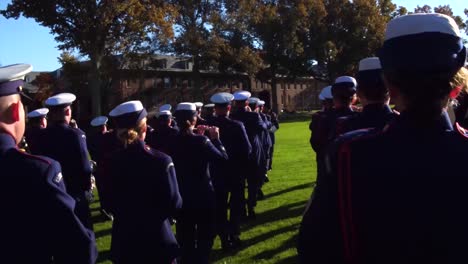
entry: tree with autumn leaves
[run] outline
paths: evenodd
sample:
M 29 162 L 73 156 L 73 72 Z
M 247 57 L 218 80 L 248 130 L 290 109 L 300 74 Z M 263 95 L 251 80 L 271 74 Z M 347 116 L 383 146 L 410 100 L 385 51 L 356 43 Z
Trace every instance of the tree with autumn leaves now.
M 143 60 L 150 54 L 165 53 L 191 56 L 193 64 L 192 80 L 194 84 L 193 97 L 200 100 L 202 92 L 200 70 L 214 70 L 226 73 L 233 72 L 243 72 L 269 83 L 275 88 L 279 77 L 294 78 L 298 76 L 314 76 L 331 82 L 337 75 L 352 74 L 356 71 L 357 62 L 364 57 L 375 55 L 383 40 L 385 27 L 390 19 L 409 12 L 406 8 L 397 6 L 390 0 L 167 0 L 79 0 L 12 0 L 5 10 L 0 11 L 6 18 L 30 17 L 51 30 L 59 44 L 60 49 L 74 51 L 90 61 L 90 69 L 87 74 L 94 115 L 100 114 L 106 70 L 103 66 L 107 57 L 118 55 L 122 58 L 139 58 Z M 467 20 L 455 15 L 448 4 L 432 8 L 426 5 L 416 8 L 413 12 L 437 12 L 452 16 L 462 29 L 466 29 Z M 272 99 L 277 100 L 276 89 L 272 89 Z

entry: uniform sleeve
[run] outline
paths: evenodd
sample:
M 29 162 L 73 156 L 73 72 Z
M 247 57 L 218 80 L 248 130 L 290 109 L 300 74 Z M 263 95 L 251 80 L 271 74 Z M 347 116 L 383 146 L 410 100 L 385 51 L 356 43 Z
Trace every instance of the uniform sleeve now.
M 319 264 L 334 263 L 344 263 L 342 250 L 343 244 L 340 227 L 338 205 L 338 193 L 336 169 L 337 163 L 337 152 L 335 147 L 331 147 L 327 155 L 327 174 L 320 178 L 321 181 L 317 183 L 310 204 L 306 209 L 300 227 L 298 239 L 298 250 L 300 263 L 315 263 Z
M 313 149 L 316 153 L 320 153 L 324 152 L 327 145 L 329 141 L 329 130 L 330 130 L 327 118 L 325 115 L 321 114 L 314 114 L 312 117 L 312 121 L 310 125 L 311 133 L 311 135 L 310 142 Z
M 182 205 L 182 199 L 179 191 L 177 179 L 175 170 L 174 165 L 170 157 L 167 163 L 166 162 L 165 175 L 163 178 L 163 191 L 164 189 L 166 194 L 162 201 L 167 201 L 161 203 L 168 207 L 166 208 L 168 213 L 167 217 L 174 217 L 177 210 L 181 209 Z
M 252 147 L 249 140 L 247 133 L 243 124 L 240 124 L 239 128 L 239 132 L 242 136 L 241 135 L 241 139 L 238 143 L 240 147 L 241 153 L 241 154 L 243 157 L 248 158 L 250 155 L 252 151 Z
M 204 140 L 204 147 L 203 147 L 205 156 L 211 161 L 222 160 L 227 160 L 228 158 L 227 152 L 219 139 L 213 140 L 213 142 L 209 140 L 209 139 L 205 137 Z
M 259 113 L 255 113 L 257 114 L 257 118 L 256 122 L 257 127 L 261 130 L 267 130 L 268 128 L 266 122 L 263 121 Z
M 50 212 L 48 212 L 53 220 L 50 224 L 51 235 L 55 244 L 52 249 L 54 258 L 54 263 L 91 263 L 95 263 L 97 256 L 97 251 L 94 234 L 90 229 L 86 229 L 74 213 L 75 201 L 66 193 L 59 163 L 53 162 L 50 166 L 47 172 L 48 199 L 50 207 Z
M 82 177 L 84 190 L 89 190 L 91 187 L 91 179 L 92 169 L 91 164 L 89 158 L 89 154 L 86 142 L 86 137 L 83 131 L 79 131 L 81 132 L 76 134 L 74 146 L 75 146 L 77 155 L 76 159 L 77 165 L 77 173 Z

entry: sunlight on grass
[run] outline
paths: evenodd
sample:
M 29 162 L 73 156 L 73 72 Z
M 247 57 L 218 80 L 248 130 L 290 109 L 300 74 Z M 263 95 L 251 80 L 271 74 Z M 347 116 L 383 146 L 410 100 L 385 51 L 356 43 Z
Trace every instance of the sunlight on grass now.
M 217 264 L 246 263 L 264 263 L 287 264 L 297 263 L 296 257 L 297 253 L 295 248 L 298 230 L 305 204 L 309 198 L 312 191 L 312 183 L 315 179 L 315 154 L 311 149 L 309 142 L 310 133 L 308 129 L 308 121 L 296 121 L 298 122 L 282 123 L 276 135 L 275 157 L 273 164 L 273 170 L 269 172 L 270 182 L 263 187 L 266 199 L 258 203 L 257 210 L 257 220 L 244 223 L 242 227 L 243 232 L 241 238 L 243 242 L 242 248 L 236 252 L 222 253 L 219 238 L 216 239 L 212 255 L 212 262 Z M 92 204 L 94 224 L 100 254 L 98 263 L 111 263 L 109 259 L 111 222 L 103 220 L 99 213 L 99 203 Z

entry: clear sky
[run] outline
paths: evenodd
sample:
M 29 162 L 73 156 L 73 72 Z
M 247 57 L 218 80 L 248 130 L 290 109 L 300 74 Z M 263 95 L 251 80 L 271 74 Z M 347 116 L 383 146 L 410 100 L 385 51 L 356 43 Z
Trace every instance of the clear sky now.
M 53 36 L 47 28 L 41 26 L 31 19 L 20 18 L 19 20 L 7 19 L 0 15 L 0 34 L 1 38 L 0 45 L 0 65 L 7 65 L 15 63 L 29 63 L 33 65 L 35 71 L 52 71 L 60 67 L 57 58 L 60 54 Z M 431 7 L 449 3 L 455 13 L 464 17 L 463 10 L 468 7 L 468 1 L 464 0 L 453 0 L 449 1 L 433 0 L 393 0 L 394 4 L 405 6 L 410 12 L 418 5 L 429 4 Z M 0 9 L 4 9 L 11 0 L 0 0 Z

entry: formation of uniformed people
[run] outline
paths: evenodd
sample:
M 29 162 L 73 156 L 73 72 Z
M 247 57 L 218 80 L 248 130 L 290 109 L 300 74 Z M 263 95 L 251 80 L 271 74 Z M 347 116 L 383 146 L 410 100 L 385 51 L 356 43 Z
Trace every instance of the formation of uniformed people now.
M 356 83 L 351 77 L 343 76 L 338 78 L 332 86 L 333 108 L 324 101 L 324 109 L 314 115 L 310 127 L 312 131 L 311 144 L 317 153 L 318 173 L 317 185 L 304 213 L 299 233 L 298 252 L 301 263 L 462 263 L 468 261 L 464 248 L 468 245 L 468 213 L 463 209 L 468 199 L 465 188 L 468 182 L 463 165 L 468 161 L 468 133 L 446 113 L 453 105 L 460 92 L 468 87 L 468 71 L 464 68 L 466 61 L 466 51 L 456 22 L 448 16 L 439 14 L 415 14 L 394 18 L 387 26 L 384 43 L 377 57 L 363 59 L 360 63 Z M 363 110 L 355 113 L 350 106 L 355 91 Z M 390 98 L 398 112 L 391 109 L 389 105 Z M 325 87 L 321 99 L 327 100 Z
M 96 256 L 89 205 L 94 179 L 98 190 L 101 214 L 113 221 L 111 251 L 111 258 L 114 263 L 141 263 L 151 261 L 158 263 L 208 263 L 215 236 L 220 237 L 223 250 L 237 250 L 241 245 L 241 221 L 255 218 L 255 207 L 268 171 L 271 167 L 271 159 L 273 150 L 272 137 L 279 126 L 276 116 L 272 116 L 264 110 L 264 102 L 251 96 L 250 92 L 242 91 L 234 94 L 226 93 L 215 93 L 202 111 L 203 103 L 179 103 L 173 112 L 170 104 L 162 105 L 153 116 L 149 116 L 140 101 L 128 101 L 117 106 L 106 116 L 93 118 L 88 136 L 72 122 L 72 104 L 76 99 L 75 95 L 68 93 L 57 94 L 47 99 L 45 104 L 48 108 L 36 109 L 28 114 L 29 126 L 25 137 L 30 146 L 30 153 L 49 157 L 24 156 L 57 167 L 50 172 L 44 170 L 46 184 L 55 184 L 63 193 L 58 202 L 65 202 L 63 210 L 68 208 L 69 222 L 62 225 L 77 225 L 73 231 L 82 239 L 76 243 L 80 250 L 89 250 L 76 262 L 70 261 L 65 263 L 92 263 Z M 52 251 L 50 258 L 59 261 L 61 256 Z M 171 225 L 175 223 L 176 233 L 172 232 Z M 113 124 L 113 130 L 107 127 L 109 121 Z M 138 189 L 131 185 L 138 181 Z M 81 261 L 86 256 L 88 262 Z M 51 242 L 60 243 L 52 238 Z M 62 211 L 58 210 L 52 216 Z M 65 219 L 58 217 L 57 221 Z
M 272 167 L 274 133 L 279 127 L 277 116 L 264 110 L 264 102 L 245 91 L 215 94 L 210 99 L 211 105 L 184 102 L 177 105 L 174 112 L 169 104 L 161 106 L 154 117 L 150 117 L 140 101 L 128 101 L 117 106 L 108 114 L 115 129 L 107 130 L 108 117 L 93 118 L 89 137 L 73 123 L 71 106 L 77 97 L 68 93 L 57 94 L 45 100 L 46 109 L 38 109 L 28 113 L 29 127 L 25 134 L 25 116 L 21 96 L 24 76 L 33 68 L 29 65 L 20 64 L 0 68 L 0 167 L 8 186 L 22 186 L 22 189 L 4 188 L 2 206 L 11 215 L 0 220 L 6 228 L 4 234 L 11 245 L 1 258 L 11 263 L 95 263 L 97 254 L 89 208 L 94 172 L 103 212 L 113 220 L 111 258 L 114 263 L 208 263 L 214 239 L 219 235 L 223 250 L 239 249 L 242 218 L 255 219 L 255 206 L 262 197 L 261 187 L 268 180 L 267 173 Z M 463 209 L 468 199 L 465 189 L 468 181 L 462 169 L 468 158 L 468 132 L 452 120 L 467 111 L 456 108 L 451 121 L 447 111 L 468 84 L 468 72 L 465 68 L 466 54 L 458 26 L 452 18 L 439 14 L 416 14 L 394 18 L 387 26 L 384 43 L 377 56 L 360 60 L 357 77 L 341 76 L 319 94 L 324 108 L 312 116 L 310 144 L 317 154 L 317 185 L 304 213 L 299 232 L 298 246 L 299 260 L 303 263 L 463 263 L 468 260 L 464 250 L 468 244 L 468 213 Z M 18 148 L 24 134 L 30 146 L 31 155 Z M 390 99 L 398 111 L 390 109 Z M 361 108 L 353 106 L 358 98 Z M 14 204 L 9 198 L 16 196 Z

